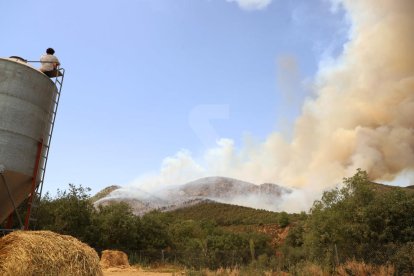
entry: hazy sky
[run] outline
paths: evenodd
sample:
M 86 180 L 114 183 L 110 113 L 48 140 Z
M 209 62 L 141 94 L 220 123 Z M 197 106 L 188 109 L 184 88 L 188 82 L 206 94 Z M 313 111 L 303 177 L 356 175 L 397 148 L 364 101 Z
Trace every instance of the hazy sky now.
M 218 138 L 231 138 L 238 146 L 248 134 L 259 142 L 275 130 L 289 136 L 289 127 L 300 111 L 302 101 L 309 96 L 309 85 L 321 62 L 339 54 L 347 37 L 348 25 L 342 10 L 334 10 L 328 0 L 242 0 L 238 1 L 220 0 L 190 0 L 46 1 L 0 1 L 1 23 L 0 55 L 4 57 L 15 55 L 36 61 L 47 47 L 53 47 L 66 71 L 66 75 L 53 138 L 44 189 L 54 193 L 57 188 L 66 188 L 68 183 L 81 184 L 92 188 L 92 193 L 112 184 L 124 185 L 143 175 L 158 170 L 164 158 L 185 149 L 197 157 L 201 152 L 214 145 Z

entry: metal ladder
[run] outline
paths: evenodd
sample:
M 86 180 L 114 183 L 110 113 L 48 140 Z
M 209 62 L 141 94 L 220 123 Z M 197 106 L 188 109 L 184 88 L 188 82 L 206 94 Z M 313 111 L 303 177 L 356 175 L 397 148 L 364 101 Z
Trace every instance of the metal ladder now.
M 34 214 L 36 210 L 40 203 L 46 170 L 48 159 L 52 136 L 53 134 L 56 117 L 57 112 L 63 84 L 65 72 L 65 68 L 58 68 L 57 71 L 58 74 L 55 78 L 54 82 L 56 89 L 56 94 L 53 98 L 51 103 L 49 117 L 46 125 L 43 137 L 45 137 L 39 142 L 38 149 L 38 161 L 37 159 L 34 175 L 32 190 L 28 199 L 28 207 L 26 216 L 25 221 L 24 229 L 28 231 L 30 223 L 37 221 Z

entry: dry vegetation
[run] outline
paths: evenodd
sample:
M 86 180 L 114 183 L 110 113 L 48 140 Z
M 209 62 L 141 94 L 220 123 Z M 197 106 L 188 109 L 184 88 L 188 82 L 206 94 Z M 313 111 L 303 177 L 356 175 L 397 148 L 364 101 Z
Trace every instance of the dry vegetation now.
M 118 267 L 122 268 L 126 268 L 130 267 L 127 254 L 121 251 L 115 250 L 103 250 L 102 253 L 100 264 L 102 268 Z
M 395 270 L 393 266 L 392 265 L 388 265 L 376 266 L 363 263 L 354 261 L 350 261 L 340 266 L 337 270 L 337 274 L 341 276 L 356 275 L 366 276 L 370 275 L 385 276 L 391 276 L 395 275 Z
M 7 235 L 0 239 L 0 275 L 22 275 L 89 275 L 103 275 L 99 264 L 99 257 L 95 250 L 71 236 L 61 235 L 48 231 L 16 231 Z
M 347 276 L 351 275 L 366 276 L 374 275 L 379 276 L 391 276 L 396 275 L 394 267 L 390 265 L 374 266 L 362 262 L 350 261 L 337 267 L 333 270 L 329 268 L 319 266 L 313 263 L 307 262 L 292 268 L 292 272 L 278 271 L 268 271 L 255 267 L 251 267 L 221 268 L 215 271 L 206 269 L 196 272 L 190 272 L 191 275 L 214 276 L 228 276 L 251 275 L 276 276 L 306 275 L 317 276 Z

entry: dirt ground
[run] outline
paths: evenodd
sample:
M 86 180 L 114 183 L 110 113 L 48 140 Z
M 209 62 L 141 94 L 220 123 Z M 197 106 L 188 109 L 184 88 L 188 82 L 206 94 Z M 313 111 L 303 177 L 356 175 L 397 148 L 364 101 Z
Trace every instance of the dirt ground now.
M 170 276 L 174 275 L 175 276 L 184 275 L 184 273 L 176 272 L 165 272 L 149 271 L 134 267 L 129 267 L 131 268 L 113 268 L 103 269 L 103 275 L 106 276 Z

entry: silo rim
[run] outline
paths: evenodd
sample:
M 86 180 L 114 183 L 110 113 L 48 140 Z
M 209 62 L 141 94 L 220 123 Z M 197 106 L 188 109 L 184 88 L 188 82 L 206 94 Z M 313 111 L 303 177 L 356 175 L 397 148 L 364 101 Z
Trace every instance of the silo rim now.
M 39 70 L 35 68 L 29 64 L 21 62 L 19 62 L 9 58 L 0 58 L 0 61 L 4 61 L 13 63 L 18 64 L 22 66 L 25 66 L 35 71 L 39 74 L 43 76 L 43 77 L 48 79 L 50 82 L 54 83 L 52 79 L 49 78 L 49 77 Z

